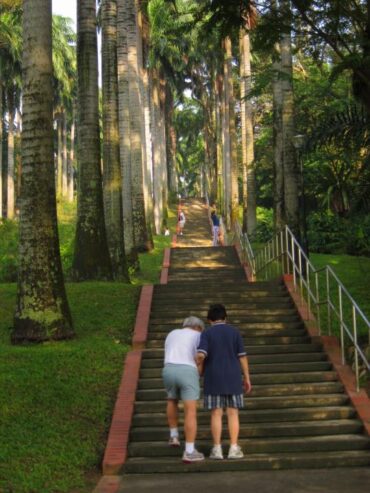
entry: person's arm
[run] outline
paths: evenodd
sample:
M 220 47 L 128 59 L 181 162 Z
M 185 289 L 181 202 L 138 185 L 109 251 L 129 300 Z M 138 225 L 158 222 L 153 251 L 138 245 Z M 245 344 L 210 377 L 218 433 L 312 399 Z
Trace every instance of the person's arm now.
M 202 352 L 198 352 L 196 355 L 196 363 L 198 371 L 200 376 L 202 376 L 204 371 L 204 362 L 206 355 Z
M 244 388 L 246 393 L 250 393 L 252 387 L 250 379 L 249 370 L 249 366 L 247 358 L 248 357 L 244 355 L 239 358 L 240 363 L 241 367 L 244 377 Z

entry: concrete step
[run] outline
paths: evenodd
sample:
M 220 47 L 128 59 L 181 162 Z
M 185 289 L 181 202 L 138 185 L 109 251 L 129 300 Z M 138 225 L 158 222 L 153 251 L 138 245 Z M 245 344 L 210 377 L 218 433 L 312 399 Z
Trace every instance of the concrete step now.
M 239 460 L 233 460 L 213 461 L 208 459 L 203 461 L 186 465 L 178 458 L 154 458 L 150 459 L 142 458 L 130 458 L 125 465 L 124 470 L 127 473 L 156 473 L 211 472 L 228 471 L 265 470 L 272 470 L 294 468 L 324 468 L 339 467 L 366 466 L 370 465 L 370 451 L 359 451 L 319 452 L 292 453 L 266 454 L 255 454 Z
M 261 345 L 265 346 L 269 344 L 274 344 L 272 345 L 281 344 L 296 344 L 309 343 L 311 339 L 307 336 L 295 337 L 290 336 L 284 337 L 275 336 L 273 337 L 244 337 L 244 345 Z M 152 340 L 148 339 L 147 346 L 149 348 L 158 348 L 163 346 L 164 336 L 162 339 Z
M 241 317 L 245 317 L 249 319 L 252 317 L 263 317 L 266 321 L 270 321 L 267 317 L 291 317 L 295 319 L 299 319 L 299 315 L 296 309 L 291 307 L 275 308 L 266 307 L 258 305 L 256 308 L 245 307 L 244 305 L 233 304 L 232 306 L 228 305 L 227 311 L 228 315 L 228 319 Z M 182 320 L 189 315 L 189 307 L 182 308 L 180 305 L 178 307 L 170 305 L 168 306 L 160 305 L 155 307 L 151 311 L 151 315 L 153 318 L 174 317 Z M 205 304 L 201 305 L 197 304 L 197 313 L 207 313 L 209 305 Z
M 287 363 L 265 364 L 250 364 L 249 366 L 251 375 L 266 373 L 294 372 L 292 373 L 301 372 L 315 372 L 322 371 L 324 372 L 332 369 L 331 363 L 327 361 L 322 362 L 299 362 Z M 140 378 L 157 378 L 161 377 L 163 362 L 158 368 L 147 368 L 149 369 L 142 368 L 140 371 Z
M 264 397 L 290 396 L 309 395 L 316 395 L 340 393 L 343 393 L 343 385 L 337 381 L 321 381 L 317 382 L 282 383 L 257 384 L 254 382 L 252 391 L 247 398 Z M 163 388 L 149 388 L 145 389 L 138 389 L 136 395 L 136 401 L 151 401 L 166 400 L 166 393 Z
M 251 336 L 255 334 L 257 336 L 259 332 L 262 335 L 272 336 L 277 335 L 283 336 L 288 335 L 302 335 L 307 332 L 304 329 L 304 325 L 302 321 L 272 322 L 266 322 L 262 319 L 254 321 L 252 320 L 245 321 L 237 320 L 230 320 L 230 325 L 235 325 L 243 335 L 251 334 Z M 158 332 L 158 333 L 163 332 L 167 333 L 177 327 L 181 328 L 182 324 L 182 319 L 177 319 L 173 321 L 170 319 L 163 318 L 162 321 L 158 318 L 154 319 L 150 319 L 149 331 Z
M 280 337 L 305 337 L 308 335 L 305 329 L 298 328 L 288 329 L 251 329 L 248 328 L 239 330 L 243 338 L 244 337 L 265 337 L 269 338 Z M 164 339 L 167 335 L 175 326 L 155 326 L 149 325 L 148 340 L 160 339 Z M 272 342 L 275 340 L 271 338 L 271 340 Z
M 335 406 L 342 406 L 348 403 L 350 398 L 345 394 L 325 394 L 321 395 L 305 395 L 291 396 L 287 395 L 275 397 L 247 397 L 244 402 L 246 410 L 275 409 L 285 409 L 302 407 L 303 408 L 318 407 L 322 406 L 326 407 Z M 135 413 L 140 414 L 148 412 L 149 407 L 153 413 L 163 412 L 166 406 L 166 400 L 162 400 L 160 401 L 150 401 L 150 403 L 143 401 L 136 401 L 135 406 Z M 209 414 L 209 411 L 203 409 L 201 404 L 198 409 L 199 414 L 204 413 Z M 178 408 L 183 409 L 182 403 L 180 403 Z
M 236 325 L 239 328 L 245 325 L 254 324 L 265 324 L 267 328 L 270 327 L 275 328 L 276 326 L 281 327 L 303 326 L 303 322 L 297 313 L 285 315 L 278 315 L 258 314 L 254 315 L 244 314 L 236 314 L 228 313 L 227 322 L 232 325 Z M 158 313 L 154 312 L 151 313 L 150 323 L 159 325 L 170 324 L 173 326 L 182 327 L 183 319 L 190 315 L 188 310 L 185 316 L 172 314 Z M 201 317 L 206 317 L 207 311 L 201 312 L 197 311 L 196 313 Z M 271 326 L 267 324 L 273 324 Z
M 208 294 L 203 293 L 196 296 L 187 298 L 181 297 L 177 297 L 170 299 L 165 296 L 161 297 L 155 296 L 152 301 L 152 310 L 165 310 L 168 306 L 172 312 L 178 308 L 181 310 L 187 311 L 187 314 L 192 313 L 202 313 L 206 314 L 210 304 L 217 303 L 219 302 L 224 304 L 228 312 L 230 306 L 236 307 L 240 309 L 253 310 L 259 310 L 272 309 L 276 310 L 294 309 L 293 301 L 289 298 L 277 297 L 273 298 L 269 297 L 252 298 L 243 300 L 239 300 L 237 296 L 232 296 L 228 298 L 226 294 L 224 297 L 212 297 Z
M 255 438 L 240 440 L 240 444 L 244 452 L 247 457 L 257 454 L 288 452 L 310 452 L 337 451 L 369 450 L 370 446 L 370 440 L 367 436 L 352 434 L 333 436 L 329 435 L 308 437 L 270 438 Z M 129 445 L 129 457 L 182 457 L 183 447 L 177 448 L 168 446 L 167 441 L 161 442 L 138 442 Z M 197 449 L 203 453 L 208 457 L 212 446 L 212 440 L 198 440 L 196 444 Z M 224 449 L 225 456 L 227 453 L 228 447 L 225 444 Z
M 291 344 L 287 345 L 283 344 L 272 344 L 267 346 L 255 345 L 246 345 L 245 349 L 246 349 L 248 356 L 255 355 L 278 355 L 303 353 L 307 353 L 318 352 L 322 350 L 322 345 L 319 343 L 312 343 L 296 344 Z M 143 351 L 142 359 L 158 358 L 162 358 L 163 360 L 164 351 L 163 347 L 157 348 L 147 349 Z
M 292 373 L 276 373 L 254 374 L 252 380 L 252 385 L 265 385 L 269 384 L 272 385 L 292 383 L 292 384 L 299 383 L 329 382 L 337 381 L 337 374 L 333 371 L 320 372 L 310 371 L 306 372 Z M 138 389 L 159 389 L 163 388 L 163 383 L 161 378 L 143 378 L 138 383 Z
M 314 362 L 327 361 L 327 356 L 322 351 L 317 353 L 295 353 L 264 355 L 248 355 L 249 366 L 258 365 L 266 365 L 282 363 L 287 363 L 287 364 L 296 362 L 300 363 L 304 362 L 305 363 Z M 157 368 L 163 368 L 163 353 L 161 353 L 160 357 L 149 358 L 145 357 L 142 360 L 141 369 Z
M 354 418 L 356 414 L 354 409 L 349 406 L 334 406 L 330 407 L 310 408 L 300 408 L 253 410 L 241 410 L 239 413 L 240 425 L 243 426 L 247 424 L 258 423 L 274 423 L 310 421 L 335 420 L 348 419 Z M 153 413 L 150 407 L 147 413 L 143 414 L 138 414 L 133 417 L 132 427 L 154 427 L 152 426 L 164 427 L 168 424 L 165 412 L 159 413 Z M 210 421 L 210 413 L 198 413 L 198 426 L 207 426 Z M 179 423 L 182 428 L 183 421 L 181 418 Z
M 240 430 L 239 438 L 268 437 L 294 437 L 347 434 L 361 433 L 364 429 L 361 421 L 354 419 L 340 419 L 338 420 L 305 421 L 264 423 L 243 424 Z M 168 439 L 168 426 L 145 427 L 132 427 L 130 437 L 131 441 L 164 441 Z M 198 440 L 211 440 L 209 424 L 198 426 L 197 437 Z

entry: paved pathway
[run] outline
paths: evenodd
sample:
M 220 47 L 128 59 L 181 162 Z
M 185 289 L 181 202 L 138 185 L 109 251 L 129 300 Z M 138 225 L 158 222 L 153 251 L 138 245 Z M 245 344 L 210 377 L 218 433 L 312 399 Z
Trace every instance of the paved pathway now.
M 182 208 L 186 217 L 186 221 L 182 236 L 178 235 L 177 238 L 177 247 L 207 247 L 212 246 L 212 235 L 205 204 L 200 200 L 192 199 L 182 201 Z
M 166 475 L 162 474 L 128 476 L 123 478 L 118 493 L 155 493 L 159 492 L 194 493 L 293 493 L 365 493 L 370 491 L 370 468 L 351 468 L 347 469 L 284 470 L 276 471 L 258 471 L 223 473 L 177 474 Z

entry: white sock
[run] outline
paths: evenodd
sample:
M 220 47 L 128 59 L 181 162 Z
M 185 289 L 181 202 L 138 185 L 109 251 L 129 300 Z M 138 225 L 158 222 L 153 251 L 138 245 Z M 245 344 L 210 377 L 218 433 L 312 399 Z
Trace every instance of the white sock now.
M 177 427 L 175 428 L 170 428 L 170 436 L 171 438 L 178 437 L 179 435 L 178 429 Z
M 214 444 L 213 447 L 214 448 L 218 450 L 222 451 L 222 447 L 221 444 Z
M 230 444 L 230 449 L 234 449 L 238 447 L 238 446 L 237 442 L 236 444 Z
M 194 450 L 194 443 L 192 443 L 186 442 L 185 445 L 185 449 L 186 453 L 191 454 Z

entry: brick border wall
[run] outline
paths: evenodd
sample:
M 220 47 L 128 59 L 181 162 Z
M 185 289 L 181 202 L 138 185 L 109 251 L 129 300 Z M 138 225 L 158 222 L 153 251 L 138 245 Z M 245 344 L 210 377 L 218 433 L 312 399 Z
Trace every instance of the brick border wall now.
M 118 492 L 120 487 L 121 477 L 119 476 L 103 476 L 100 480 L 96 487 L 93 491 L 93 493 L 116 493 Z
M 167 247 L 167 248 L 164 249 L 164 253 L 162 267 L 160 279 L 160 284 L 166 284 L 168 283 L 168 279 L 170 263 L 171 249 Z
M 152 299 L 154 289 L 153 285 L 144 285 L 142 288 L 138 307 L 137 312 L 133 338 L 132 343 L 133 349 L 140 349 L 144 348 L 146 343 L 148 330 Z
M 322 344 L 324 350 L 333 366 L 349 397 L 351 402 L 364 426 L 365 432 L 370 436 L 370 400 L 367 394 L 364 390 L 356 391 L 356 381 L 355 376 L 350 366 L 346 364 L 343 365 L 341 359 L 341 348 L 337 337 L 333 336 L 320 336 L 313 314 L 309 312 L 307 303 L 301 299 L 299 292 L 294 290 L 292 275 L 283 275 L 284 284 L 287 288 L 304 323 L 312 339 Z
M 114 410 L 106 448 L 103 461 L 103 475 L 115 475 L 119 473 L 127 458 L 129 435 L 133 413 L 142 355 L 142 350 L 136 350 L 128 353 L 125 360 L 124 369 Z

